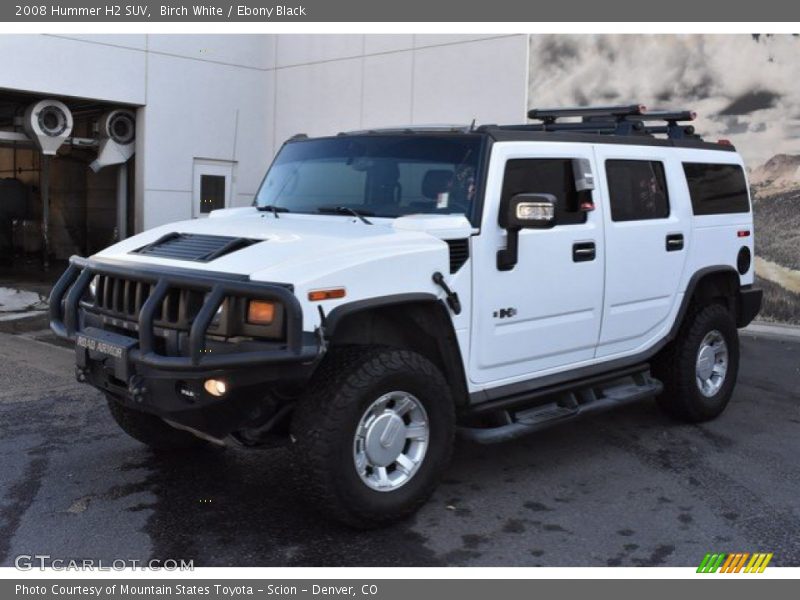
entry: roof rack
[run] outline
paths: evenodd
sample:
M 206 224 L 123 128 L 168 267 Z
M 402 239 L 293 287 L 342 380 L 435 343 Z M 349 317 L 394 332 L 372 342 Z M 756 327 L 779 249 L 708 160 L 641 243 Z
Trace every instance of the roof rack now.
M 615 135 L 665 135 L 670 139 L 690 139 L 701 140 L 693 126 L 683 123 L 696 119 L 696 113 L 688 110 L 658 111 L 650 111 L 642 104 L 532 109 L 528 113 L 528 119 L 541 121 L 542 123 L 506 126 L 503 128 L 536 131 L 593 133 Z M 580 121 L 558 122 L 562 118 L 580 118 Z

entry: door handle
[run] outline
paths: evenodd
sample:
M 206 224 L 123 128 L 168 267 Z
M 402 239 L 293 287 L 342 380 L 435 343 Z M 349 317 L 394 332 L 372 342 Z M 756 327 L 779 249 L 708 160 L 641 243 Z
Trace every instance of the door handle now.
M 683 234 L 680 233 L 676 234 L 670 234 L 666 236 L 666 251 L 681 251 L 684 247 L 684 238 Z
M 573 245 L 572 253 L 573 261 L 576 262 L 585 262 L 594 260 L 596 256 L 596 247 L 594 242 L 578 242 Z

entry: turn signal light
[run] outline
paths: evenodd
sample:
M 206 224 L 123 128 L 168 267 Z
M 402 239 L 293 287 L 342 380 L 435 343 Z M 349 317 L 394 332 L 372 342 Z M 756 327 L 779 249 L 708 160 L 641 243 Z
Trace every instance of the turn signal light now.
M 210 394 L 214 396 L 219 397 L 223 396 L 227 391 L 227 387 L 226 383 L 222 380 L 214 379 L 209 379 L 204 382 L 204 389 Z
M 346 290 L 343 288 L 333 288 L 329 289 L 310 291 L 308 294 L 309 301 L 318 301 L 342 298 L 346 296 Z
M 259 325 L 267 325 L 271 324 L 274 318 L 275 306 L 272 302 L 257 300 L 251 300 L 248 305 L 247 318 L 248 323 Z

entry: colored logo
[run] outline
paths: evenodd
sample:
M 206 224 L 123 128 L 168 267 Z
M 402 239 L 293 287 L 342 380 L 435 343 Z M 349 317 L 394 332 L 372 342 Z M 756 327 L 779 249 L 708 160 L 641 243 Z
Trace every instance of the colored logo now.
M 729 554 L 721 553 L 708 553 L 704 557 L 697 570 L 697 573 L 763 573 L 773 557 L 773 553 L 733 553 Z

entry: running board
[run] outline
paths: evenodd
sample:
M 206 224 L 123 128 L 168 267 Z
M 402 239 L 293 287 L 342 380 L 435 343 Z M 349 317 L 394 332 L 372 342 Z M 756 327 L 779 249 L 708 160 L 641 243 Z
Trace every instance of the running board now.
M 553 402 L 529 408 L 503 411 L 505 424 L 492 427 L 459 427 L 458 432 L 461 437 L 482 444 L 497 443 L 517 438 L 568 421 L 590 414 L 615 408 L 660 394 L 663 389 L 663 384 L 646 373 L 637 374 L 613 381 L 589 387 L 584 387 L 560 394 Z

